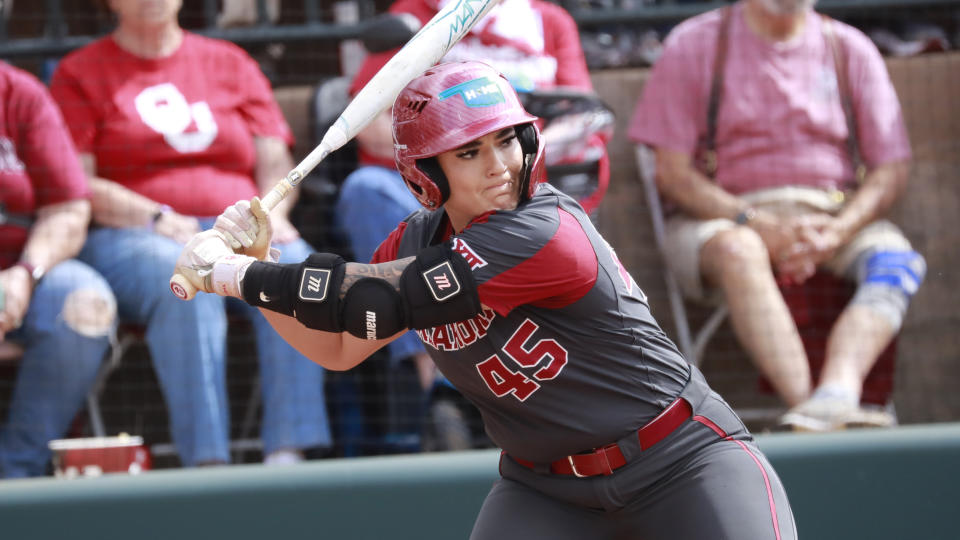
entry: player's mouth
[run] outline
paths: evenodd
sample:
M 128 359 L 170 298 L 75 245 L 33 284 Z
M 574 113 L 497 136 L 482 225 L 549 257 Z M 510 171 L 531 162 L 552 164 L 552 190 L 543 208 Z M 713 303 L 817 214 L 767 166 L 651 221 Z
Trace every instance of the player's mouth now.
M 502 192 L 507 193 L 512 193 L 514 185 L 514 180 L 507 180 L 507 181 L 489 186 L 490 187 L 485 188 L 485 191 L 492 192 L 497 195 L 501 194 Z

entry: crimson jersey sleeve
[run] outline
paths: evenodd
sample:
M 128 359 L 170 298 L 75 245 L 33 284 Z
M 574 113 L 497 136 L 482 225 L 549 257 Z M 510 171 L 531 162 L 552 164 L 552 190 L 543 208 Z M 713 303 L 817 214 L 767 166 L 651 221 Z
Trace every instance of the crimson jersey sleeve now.
M 472 269 L 478 288 L 481 302 L 504 316 L 518 306 L 526 304 L 548 308 L 559 308 L 577 301 L 592 288 L 597 278 L 598 266 L 597 258 L 591 243 L 577 220 L 566 210 L 555 204 L 556 197 L 539 197 L 526 204 L 524 210 L 494 212 L 476 220 L 462 232 L 452 238 L 453 249 L 465 257 Z
M 396 259 L 399 245 L 407 224 L 403 222 L 393 231 L 388 236 L 378 247 L 372 256 L 371 263 L 375 264 L 392 261 Z

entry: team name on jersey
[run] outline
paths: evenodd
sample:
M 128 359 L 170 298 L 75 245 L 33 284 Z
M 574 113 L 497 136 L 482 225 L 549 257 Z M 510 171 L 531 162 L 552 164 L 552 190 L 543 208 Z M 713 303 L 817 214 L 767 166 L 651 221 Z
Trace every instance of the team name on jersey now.
M 472 344 L 486 336 L 487 331 L 495 316 L 494 311 L 488 308 L 472 319 L 455 323 L 416 331 L 422 342 L 439 351 L 454 351 L 462 349 Z
M 462 238 L 455 238 L 454 240 L 452 249 L 461 254 L 468 263 L 471 269 L 474 270 L 486 266 L 487 262 L 480 257 Z

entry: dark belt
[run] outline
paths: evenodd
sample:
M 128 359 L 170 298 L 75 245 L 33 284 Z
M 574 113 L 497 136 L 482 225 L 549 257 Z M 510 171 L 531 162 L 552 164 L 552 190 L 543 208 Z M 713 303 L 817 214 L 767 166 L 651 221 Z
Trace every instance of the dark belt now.
M 612 474 L 614 470 L 626 465 L 626 459 L 616 442 L 585 453 L 572 455 L 549 464 L 550 472 L 554 474 L 586 477 Z M 656 417 L 637 431 L 637 434 L 641 449 L 646 450 L 658 443 L 692 416 L 692 407 L 684 398 L 678 398 Z M 536 470 L 535 463 L 510 456 L 514 461 L 525 467 Z

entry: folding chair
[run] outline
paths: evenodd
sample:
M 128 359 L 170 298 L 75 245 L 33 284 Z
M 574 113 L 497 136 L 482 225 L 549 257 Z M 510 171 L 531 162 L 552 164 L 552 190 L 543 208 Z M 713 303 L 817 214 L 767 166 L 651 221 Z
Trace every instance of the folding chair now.
M 692 334 L 683 297 L 677 281 L 666 261 L 664 218 L 655 180 L 655 158 L 653 150 L 647 146 L 638 144 L 635 151 L 638 175 L 642 183 L 657 247 L 663 259 L 663 274 L 676 332 L 676 340 L 681 352 L 691 364 L 698 365 L 702 362 L 703 354 L 710 339 L 724 321 L 728 313 L 728 309 L 725 303 L 715 308 L 701 327 Z

